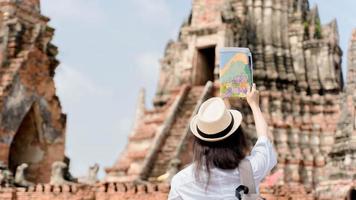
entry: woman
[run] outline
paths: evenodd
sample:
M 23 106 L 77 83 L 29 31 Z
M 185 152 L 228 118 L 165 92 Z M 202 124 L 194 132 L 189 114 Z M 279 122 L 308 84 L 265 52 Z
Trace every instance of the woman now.
M 259 94 L 254 83 L 251 91 L 247 95 L 247 101 L 253 113 L 258 139 L 249 155 L 246 138 L 240 127 L 242 116 L 240 112 L 236 110 L 228 110 L 225 105 L 223 100 L 218 97 L 211 98 L 204 102 L 199 109 L 198 113 L 191 121 L 190 126 L 191 132 L 195 135 L 194 154 L 193 163 L 175 175 L 171 182 L 171 189 L 169 195 L 169 200 L 191 200 L 199 200 L 236 199 L 235 194 L 235 190 L 241 183 L 238 168 L 240 161 L 246 158 L 251 164 L 257 192 L 259 183 L 277 163 L 277 157 L 272 143 L 273 139 L 271 134 L 268 131 L 268 127 L 259 106 Z

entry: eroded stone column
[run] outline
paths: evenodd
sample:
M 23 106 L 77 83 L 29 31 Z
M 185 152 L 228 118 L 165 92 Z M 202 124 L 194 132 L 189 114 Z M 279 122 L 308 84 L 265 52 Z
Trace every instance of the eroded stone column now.
M 310 107 L 310 97 L 306 95 L 306 91 L 301 93 L 302 97 L 302 113 L 301 111 L 302 117 L 302 123 L 301 130 L 300 145 L 302 152 L 303 157 L 302 160 L 302 164 L 301 173 L 302 181 L 306 188 L 311 189 L 313 179 L 312 174 L 314 162 L 314 158 L 310 147 L 311 146 L 310 142 L 311 128 Z

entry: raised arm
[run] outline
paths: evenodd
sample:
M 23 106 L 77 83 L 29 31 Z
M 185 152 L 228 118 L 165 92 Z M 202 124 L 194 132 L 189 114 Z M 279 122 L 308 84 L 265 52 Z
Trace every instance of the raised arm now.
M 257 135 L 258 137 L 265 136 L 269 138 L 271 142 L 272 140 L 273 142 L 273 136 L 268 130 L 268 126 L 266 121 L 263 115 L 259 105 L 259 92 L 260 91 L 256 90 L 256 86 L 257 85 L 253 84 L 251 91 L 248 93 L 246 98 L 249 105 L 253 113 L 256 129 Z
M 272 143 L 273 137 L 271 133 L 269 132 L 267 123 L 261 111 L 259 104 L 259 93 L 256 89 L 255 83 L 250 91 L 247 95 L 247 100 L 253 113 L 258 138 L 254 146 L 251 151 L 251 155 L 249 157 L 252 167 L 254 174 L 254 178 L 256 183 L 261 181 L 277 163 L 277 155 Z

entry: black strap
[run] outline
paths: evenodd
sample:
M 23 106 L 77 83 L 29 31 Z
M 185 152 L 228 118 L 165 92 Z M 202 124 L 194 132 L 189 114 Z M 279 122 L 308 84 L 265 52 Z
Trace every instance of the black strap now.
M 238 200 L 242 200 L 242 193 L 244 194 L 248 194 L 249 190 L 247 186 L 241 185 L 239 185 L 237 189 L 236 187 L 235 194 L 235 198 L 236 196 Z

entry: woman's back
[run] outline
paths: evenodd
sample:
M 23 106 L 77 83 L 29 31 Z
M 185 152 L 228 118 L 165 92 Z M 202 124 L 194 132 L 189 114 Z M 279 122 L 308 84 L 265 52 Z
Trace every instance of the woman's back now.
M 198 200 L 202 199 L 207 200 L 213 200 L 222 199 L 226 200 L 231 199 L 236 199 L 235 194 L 235 189 L 241 184 L 239 171 L 237 169 L 227 170 L 216 168 L 210 169 L 210 174 L 209 183 L 207 187 L 208 176 L 205 170 L 201 170 L 201 175 L 199 180 L 195 180 L 194 163 L 185 168 L 173 177 L 171 184 L 171 191 L 168 199 L 175 200 L 182 199 L 187 200 L 191 199 Z M 277 162 L 277 156 L 272 144 L 267 137 L 259 137 L 249 156 L 245 157 L 251 162 L 255 183 L 257 190 L 260 182 L 275 165 Z
M 268 130 L 268 126 L 259 107 L 259 94 L 254 84 L 252 90 L 248 93 L 246 98 L 252 111 L 254 117 L 258 139 L 251 152 L 249 152 L 246 137 L 241 127 L 242 115 L 238 110 L 227 109 L 223 99 L 218 97 L 210 98 L 201 105 L 197 114 L 192 119 L 190 123 L 190 129 L 194 136 L 193 160 L 193 164 L 189 166 L 174 176 L 171 183 L 171 190 L 169 195 L 169 199 L 174 200 L 187 200 L 191 199 L 198 200 L 236 199 L 235 194 L 235 189 L 241 184 L 239 170 L 240 162 L 247 158 L 251 164 L 254 184 L 244 182 L 252 192 L 258 191 L 258 187 L 260 182 L 277 163 L 277 157 L 271 141 L 273 137 Z M 246 173 L 245 171 L 240 173 Z
M 200 181 L 195 180 L 194 175 L 194 168 L 193 163 L 178 173 L 172 180 L 171 186 L 172 187 L 169 199 L 175 200 L 182 199 L 187 200 L 192 199 L 197 200 L 204 199 L 208 200 L 227 199 L 237 199 L 234 195 L 234 191 L 238 186 L 240 182 L 239 174 L 237 170 L 223 170 L 215 168 L 211 169 L 211 172 L 208 188 L 206 188 L 207 175 L 202 172 L 202 177 Z

